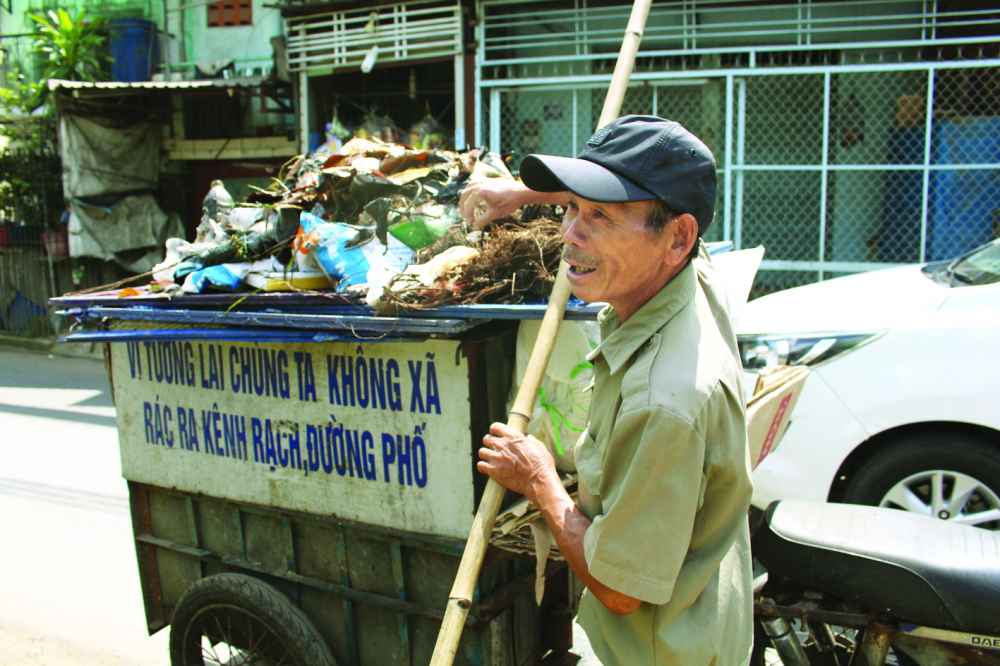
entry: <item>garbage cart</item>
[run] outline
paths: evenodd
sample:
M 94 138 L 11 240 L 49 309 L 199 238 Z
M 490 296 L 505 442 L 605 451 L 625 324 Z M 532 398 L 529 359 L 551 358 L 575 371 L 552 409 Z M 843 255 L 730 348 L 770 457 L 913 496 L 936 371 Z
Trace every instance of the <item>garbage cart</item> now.
M 171 664 L 334 664 L 363 666 L 428 663 L 485 478 L 474 469 L 481 438 L 493 421 L 504 421 L 513 371 L 517 320 L 542 316 L 542 306 L 470 306 L 416 316 L 374 317 L 350 305 L 316 308 L 315 300 L 291 294 L 197 296 L 178 304 L 147 292 L 122 299 L 119 292 L 55 299 L 80 321 L 98 324 L 69 338 L 103 343 L 116 408 L 123 475 L 128 480 L 135 542 L 149 632 L 171 625 Z M 495 666 L 534 664 L 553 647 L 559 652 L 571 647 L 571 605 L 564 562 L 549 562 L 547 595 L 541 607 L 535 602 L 535 559 L 490 549 L 455 663 Z M 570 307 L 569 318 L 591 318 L 594 307 Z

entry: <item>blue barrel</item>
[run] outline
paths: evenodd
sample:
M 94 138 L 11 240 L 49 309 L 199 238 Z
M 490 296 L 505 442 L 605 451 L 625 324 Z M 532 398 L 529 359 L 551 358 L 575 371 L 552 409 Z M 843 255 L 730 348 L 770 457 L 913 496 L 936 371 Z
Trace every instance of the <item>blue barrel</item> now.
M 113 79 L 120 82 L 146 81 L 150 79 L 159 54 L 156 26 L 153 22 L 137 19 L 116 19 L 109 22 L 110 30 L 110 46 L 113 59 L 112 72 Z

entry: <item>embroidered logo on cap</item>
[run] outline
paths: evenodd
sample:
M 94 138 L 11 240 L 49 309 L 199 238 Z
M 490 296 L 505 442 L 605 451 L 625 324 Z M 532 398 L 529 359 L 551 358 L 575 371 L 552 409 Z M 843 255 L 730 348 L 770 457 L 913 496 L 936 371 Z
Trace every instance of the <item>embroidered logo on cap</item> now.
M 598 129 L 587 142 L 587 147 L 597 147 L 612 133 L 612 129 L 605 126 L 604 128 Z

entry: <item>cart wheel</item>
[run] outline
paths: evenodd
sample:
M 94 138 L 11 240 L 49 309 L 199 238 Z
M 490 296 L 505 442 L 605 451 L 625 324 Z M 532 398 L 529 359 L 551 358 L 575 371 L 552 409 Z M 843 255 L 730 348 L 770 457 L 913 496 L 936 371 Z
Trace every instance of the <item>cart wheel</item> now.
M 185 592 L 174 612 L 170 635 L 170 657 L 172 666 L 335 666 L 335 661 L 313 623 L 285 596 L 271 586 L 250 576 L 228 573 L 202 578 Z

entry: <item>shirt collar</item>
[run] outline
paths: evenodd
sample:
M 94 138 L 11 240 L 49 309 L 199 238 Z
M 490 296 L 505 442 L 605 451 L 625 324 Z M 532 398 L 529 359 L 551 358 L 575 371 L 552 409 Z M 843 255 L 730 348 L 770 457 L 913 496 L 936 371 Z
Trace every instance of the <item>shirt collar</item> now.
M 598 315 L 602 335 L 601 344 L 586 357 L 590 362 L 599 355 L 603 355 L 609 366 L 611 374 L 615 374 L 631 357 L 644 344 L 694 297 L 696 278 L 692 260 L 685 267 L 622 325 L 618 313 L 610 306 L 605 307 Z

